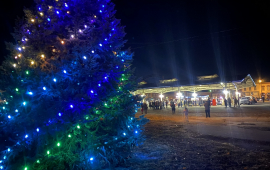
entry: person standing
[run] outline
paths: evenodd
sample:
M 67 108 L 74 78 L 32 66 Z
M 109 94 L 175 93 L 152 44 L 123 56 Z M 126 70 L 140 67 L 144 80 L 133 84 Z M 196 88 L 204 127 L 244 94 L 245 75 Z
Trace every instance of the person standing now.
M 224 102 L 226 109 L 227 107 L 227 99 L 225 97 Z
M 166 107 L 167 109 L 168 102 L 166 99 Z
M 180 100 L 180 105 L 182 109 L 182 100 Z
M 237 98 L 235 96 L 234 101 L 234 107 L 237 107 Z
M 175 105 L 173 101 L 171 101 L 172 114 L 176 113 L 175 112 Z
M 263 104 L 265 100 L 265 97 L 263 95 L 262 98 Z
M 147 113 L 148 107 L 146 103 L 143 103 L 143 111 L 146 115 Z
M 188 117 L 188 109 L 187 110 L 186 106 L 184 110 L 183 113 L 184 111 L 185 121 L 189 122 Z
M 231 98 L 229 96 L 228 101 L 228 105 L 231 109 Z
M 210 119 L 210 105 L 208 101 L 204 103 L 205 111 L 206 115 L 206 119 L 208 116 Z

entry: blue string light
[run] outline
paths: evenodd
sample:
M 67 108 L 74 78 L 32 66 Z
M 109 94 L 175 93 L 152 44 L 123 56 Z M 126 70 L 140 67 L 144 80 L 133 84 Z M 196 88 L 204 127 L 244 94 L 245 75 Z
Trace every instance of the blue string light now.
M 101 85 L 102 84 L 98 84 L 99 88 Z
M 39 128 L 37 128 L 36 131 L 39 132 Z
M 57 81 L 54 77 L 53 81 L 56 82 Z
M 102 44 L 99 44 L 99 46 L 102 46 Z
M 92 53 L 94 53 L 94 50 L 92 50 Z
M 33 95 L 33 93 L 32 92 L 28 92 L 29 95 Z
M 62 114 L 61 113 L 57 114 L 61 117 Z
M 18 112 L 18 109 L 16 109 L 15 112 Z
M 87 59 L 87 57 L 85 56 L 82 57 L 85 59 Z
M 47 20 L 50 21 L 51 21 L 49 17 Z
M 67 3 L 65 3 L 65 6 L 68 7 Z
M 26 102 L 23 102 L 24 107 L 26 104 Z
M 91 156 L 90 161 L 93 161 L 95 159 L 92 157 Z
M 70 108 L 73 108 L 73 105 L 70 105 Z
M 46 90 L 46 87 L 43 87 L 43 90 Z
M 57 14 L 59 14 L 59 11 L 56 11 Z
M 26 133 L 25 138 L 28 138 L 28 135 Z
M 64 73 L 66 73 L 66 70 L 63 70 Z
M 11 117 L 9 114 L 8 116 L 9 120 Z

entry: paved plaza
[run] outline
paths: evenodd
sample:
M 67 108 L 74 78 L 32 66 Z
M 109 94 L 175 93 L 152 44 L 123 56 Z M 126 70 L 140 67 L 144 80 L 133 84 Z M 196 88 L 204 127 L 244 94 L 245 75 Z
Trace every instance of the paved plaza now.
M 135 148 L 129 159 L 126 169 L 144 169 L 173 170 L 188 169 L 192 170 L 197 169 L 250 169 L 269 169 L 270 163 L 270 103 L 258 103 L 255 105 L 242 106 L 239 108 L 226 108 L 222 106 L 211 107 L 211 118 L 205 118 L 204 107 L 189 107 L 189 122 L 185 122 L 183 116 L 183 108 L 176 108 L 176 113 L 172 114 L 170 107 L 162 110 L 149 110 L 145 117 L 151 120 L 146 124 L 144 134 L 145 138 L 145 142 L 141 145 Z M 135 116 L 142 116 L 140 110 Z

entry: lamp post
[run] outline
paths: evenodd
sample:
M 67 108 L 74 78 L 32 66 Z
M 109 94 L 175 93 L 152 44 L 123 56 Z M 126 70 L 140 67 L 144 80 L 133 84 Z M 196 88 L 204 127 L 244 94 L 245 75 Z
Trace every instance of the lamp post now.
M 227 96 L 228 92 L 226 88 L 223 92 L 225 95 L 225 99 L 227 99 Z
M 259 80 L 260 86 L 260 98 L 262 98 L 262 85 L 261 84 L 262 80 Z
M 194 97 L 194 105 L 196 102 L 196 98 L 197 94 L 195 92 L 191 95 Z
M 175 97 L 179 98 L 179 102 L 180 102 L 182 95 L 182 93 L 181 92 L 177 93 L 177 96 Z
M 158 96 L 161 98 L 161 102 L 162 100 L 162 99 L 164 96 L 162 93 Z

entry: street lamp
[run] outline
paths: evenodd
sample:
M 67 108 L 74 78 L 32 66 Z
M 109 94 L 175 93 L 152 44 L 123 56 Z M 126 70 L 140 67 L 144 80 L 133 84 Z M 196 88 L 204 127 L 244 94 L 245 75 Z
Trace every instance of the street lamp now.
M 262 80 L 259 80 L 260 86 L 260 98 L 262 98 L 262 85 L 261 84 Z
M 227 96 L 228 92 L 229 91 L 225 90 L 223 92 L 225 95 L 225 99 L 227 99 Z
M 162 102 L 162 98 L 165 96 L 161 94 L 159 96 L 161 99 Z
M 179 94 L 178 92 L 176 97 L 179 98 L 179 102 L 181 99 L 182 95 L 183 94 L 179 92 Z

